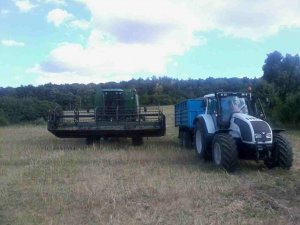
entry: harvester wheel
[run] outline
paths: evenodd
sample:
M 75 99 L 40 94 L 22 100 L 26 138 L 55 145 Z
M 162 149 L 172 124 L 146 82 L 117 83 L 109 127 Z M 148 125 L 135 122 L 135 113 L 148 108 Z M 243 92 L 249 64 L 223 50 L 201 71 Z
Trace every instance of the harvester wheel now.
M 207 132 L 205 128 L 204 129 L 199 123 L 195 129 L 194 142 L 196 155 L 200 158 L 202 158 L 206 161 L 210 161 L 212 158 L 211 150 L 207 143 Z
M 265 160 L 265 165 L 269 168 L 280 167 L 284 169 L 288 169 L 292 166 L 293 160 L 293 151 L 290 143 L 287 138 L 283 135 L 278 133 L 274 133 L 273 138 L 273 145 L 272 152 L 270 158 Z
M 143 137 L 133 137 L 132 140 L 132 145 L 137 146 L 143 145 Z
M 221 134 L 216 134 L 213 140 L 213 160 L 215 165 L 219 167 L 224 169 L 229 172 L 234 172 L 237 168 L 239 163 L 238 160 L 238 155 L 237 146 L 235 141 L 229 134 L 223 133 L 219 133 Z
M 94 139 L 91 137 L 87 137 L 86 140 L 86 145 L 92 145 L 94 143 Z
M 91 145 L 95 143 L 100 143 L 101 138 L 99 137 L 87 137 L 86 140 L 86 145 Z

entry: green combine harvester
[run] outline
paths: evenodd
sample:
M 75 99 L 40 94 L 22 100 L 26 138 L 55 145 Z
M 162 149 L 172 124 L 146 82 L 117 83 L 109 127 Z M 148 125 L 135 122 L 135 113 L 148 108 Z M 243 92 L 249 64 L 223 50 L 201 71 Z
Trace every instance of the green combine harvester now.
M 137 92 L 133 89 L 101 89 L 96 92 L 94 109 L 67 111 L 63 111 L 57 108 L 49 114 L 48 126 L 48 130 L 56 136 L 62 138 L 85 138 L 88 145 L 103 138 L 105 139 L 113 137 L 123 137 L 132 138 L 132 145 L 143 145 L 143 137 L 156 137 L 165 135 L 166 127 L 165 116 L 162 112 L 159 107 L 140 107 Z

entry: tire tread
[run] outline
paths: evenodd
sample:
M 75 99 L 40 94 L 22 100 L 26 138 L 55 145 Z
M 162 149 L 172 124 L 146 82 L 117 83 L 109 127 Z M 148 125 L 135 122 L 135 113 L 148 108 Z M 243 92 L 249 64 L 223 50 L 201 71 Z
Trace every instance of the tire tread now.
M 221 134 L 216 134 L 214 138 L 213 143 L 217 142 L 220 144 L 221 150 L 221 155 L 222 153 L 221 160 L 221 166 L 224 167 L 225 170 L 229 172 L 234 172 L 237 168 L 239 166 L 238 155 L 237 146 L 235 141 L 229 134 L 223 133 L 219 133 Z
M 276 140 L 275 145 L 276 150 L 277 148 L 277 160 L 278 166 L 284 169 L 290 169 L 292 165 L 293 161 L 293 152 L 291 144 L 285 136 L 281 134 L 274 134 L 274 140 Z

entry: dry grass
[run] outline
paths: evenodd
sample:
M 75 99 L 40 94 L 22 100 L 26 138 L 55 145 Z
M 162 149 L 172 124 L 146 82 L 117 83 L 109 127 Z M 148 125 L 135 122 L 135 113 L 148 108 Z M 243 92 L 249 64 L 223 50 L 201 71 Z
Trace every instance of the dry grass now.
M 234 174 L 229 174 L 197 159 L 193 151 L 181 149 L 177 144 L 177 131 L 174 127 L 173 107 L 165 107 L 168 120 L 167 137 L 147 139 L 143 147 L 132 147 L 130 140 L 117 140 L 86 147 L 83 140 L 72 140 L 57 139 L 47 132 L 45 127 L 35 127 L 31 126 L 0 128 L 0 224 L 116 224 L 262 224 L 300 224 L 300 196 L 300 175 L 300 132 L 290 132 L 289 137 L 294 144 L 295 158 L 294 166 L 290 171 L 265 169 L 263 165 L 250 162 L 243 162 L 239 171 Z

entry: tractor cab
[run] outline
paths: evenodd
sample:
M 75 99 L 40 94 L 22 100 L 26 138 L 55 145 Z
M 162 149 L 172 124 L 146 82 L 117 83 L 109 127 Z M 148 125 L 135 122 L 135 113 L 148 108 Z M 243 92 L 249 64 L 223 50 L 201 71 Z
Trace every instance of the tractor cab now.
M 217 104 L 216 108 L 217 116 L 218 114 L 217 121 L 217 122 L 220 128 L 226 129 L 230 127 L 230 121 L 233 115 L 233 114 L 237 113 L 249 115 L 257 118 L 264 119 L 266 118 L 260 100 L 257 98 L 251 98 L 251 94 L 250 93 L 228 92 L 221 92 L 215 94 Z
M 236 113 L 249 114 L 249 109 L 250 107 L 249 102 L 249 98 L 248 94 L 240 93 L 217 93 L 215 94 L 217 101 L 217 116 L 218 114 L 217 121 L 220 128 L 228 128 L 230 125 L 230 121 L 232 117 L 233 114 Z

